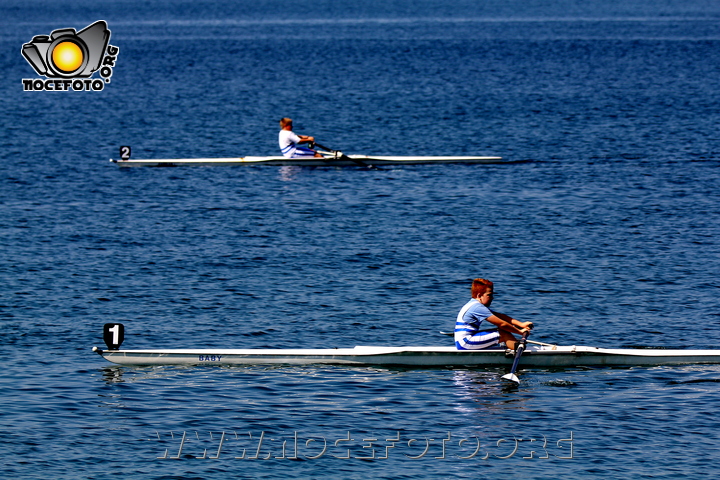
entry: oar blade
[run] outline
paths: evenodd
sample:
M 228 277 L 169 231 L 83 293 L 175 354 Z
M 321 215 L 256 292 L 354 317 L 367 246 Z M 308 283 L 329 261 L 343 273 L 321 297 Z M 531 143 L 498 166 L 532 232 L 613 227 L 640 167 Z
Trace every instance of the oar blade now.
M 503 379 L 514 382 L 514 383 L 519 384 L 519 378 L 513 373 L 509 373 L 507 374 L 502 376 Z

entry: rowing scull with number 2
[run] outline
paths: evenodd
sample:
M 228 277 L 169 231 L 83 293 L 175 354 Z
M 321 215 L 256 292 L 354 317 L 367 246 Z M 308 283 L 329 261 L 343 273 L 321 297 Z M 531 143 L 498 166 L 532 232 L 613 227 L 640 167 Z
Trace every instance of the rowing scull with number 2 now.
M 481 164 L 516 163 L 504 161 L 502 157 L 492 156 L 385 156 L 347 155 L 341 152 L 315 143 L 313 147 L 319 147 L 318 151 L 323 156 L 316 158 L 288 158 L 281 156 L 251 156 L 231 158 L 141 159 L 131 159 L 131 148 L 126 146 L 120 147 L 120 159 L 109 159 L 120 167 L 164 167 L 187 166 L 250 166 L 257 165 L 280 166 L 307 166 L 311 167 L 326 166 L 350 166 L 373 167 L 380 165 L 405 165 L 454 163 Z
M 234 158 L 205 158 L 183 159 L 139 159 L 121 160 L 111 159 L 110 161 L 121 167 L 168 167 L 191 166 L 251 166 L 256 165 L 279 166 L 306 166 L 311 167 L 334 166 L 340 167 L 349 166 L 366 166 L 436 164 L 462 163 L 471 164 L 487 164 L 510 163 L 505 161 L 500 157 L 462 156 L 378 156 L 356 155 L 344 155 L 338 158 L 331 157 L 317 158 L 287 158 L 280 156 L 263 157 L 259 156 L 250 156 Z

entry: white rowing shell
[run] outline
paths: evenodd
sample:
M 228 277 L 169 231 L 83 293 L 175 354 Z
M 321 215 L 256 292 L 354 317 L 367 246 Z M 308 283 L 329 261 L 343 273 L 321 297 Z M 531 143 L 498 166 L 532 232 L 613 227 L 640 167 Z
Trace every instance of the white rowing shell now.
M 233 166 L 242 165 L 246 166 L 257 165 L 284 166 L 356 166 L 360 163 L 374 166 L 383 165 L 413 165 L 418 164 L 471 163 L 492 164 L 512 162 L 503 161 L 502 157 L 482 156 L 377 156 L 349 155 L 348 157 L 357 161 L 340 158 L 303 158 L 267 157 L 251 156 L 235 158 L 207 158 L 185 159 L 141 159 L 119 160 L 111 159 L 110 161 L 121 167 L 136 167 L 140 166 L 155 167 L 194 166 Z
M 446 367 L 457 366 L 511 366 L 514 357 L 511 352 L 499 347 L 473 351 L 461 351 L 453 347 L 391 347 L 359 346 L 354 348 L 320 349 L 178 349 L 156 350 L 108 350 L 92 349 L 109 361 L 123 365 L 200 365 L 311 364 L 438 366 Z M 720 364 L 720 350 L 610 349 L 580 346 L 533 346 L 527 347 L 521 361 L 522 367 L 636 366 L 697 364 Z

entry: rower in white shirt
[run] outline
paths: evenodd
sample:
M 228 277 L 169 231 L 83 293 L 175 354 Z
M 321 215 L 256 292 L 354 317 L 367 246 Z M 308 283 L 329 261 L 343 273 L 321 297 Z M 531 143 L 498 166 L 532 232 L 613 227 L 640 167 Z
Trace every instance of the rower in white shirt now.
M 311 143 L 315 141 L 313 136 L 296 135 L 292 130 L 293 126 L 292 119 L 285 117 L 280 120 L 279 145 L 283 156 L 289 158 L 322 158 L 322 155 L 309 148 L 298 145 L 304 143 Z

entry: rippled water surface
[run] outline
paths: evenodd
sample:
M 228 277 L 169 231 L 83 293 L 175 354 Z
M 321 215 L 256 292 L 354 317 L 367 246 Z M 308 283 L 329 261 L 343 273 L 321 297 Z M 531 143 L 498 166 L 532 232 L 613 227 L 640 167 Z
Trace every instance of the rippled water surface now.
M 521 370 L 519 388 L 501 382 L 502 369 L 390 369 L 323 366 L 206 368 L 112 366 L 89 350 L 101 343 L 104 322 L 125 323 L 125 348 L 240 347 L 350 347 L 356 345 L 447 345 L 456 312 L 467 301 L 470 280 L 481 275 L 496 282 L 495 308 L 536 323 L 536 341 L 614 347 L 716 348 L 719 316 L 720 124 L 720 4 L 708 1 L 574 2 L 368 1 L 330 2 L 3 2 L 0 160 L 0 356 L 3 360 L 1 409 L 3 478 L 100 479 L 112 475 L 131 479 L 320 478 L 495 478 L 520 472 L 527 478 L 706 478 L 720 455 L 717 414 L 720 366 L 607 369 Z M 351 154 L 500 155 L 513 162 L 502 165 L 424 165 L 376 169 L 269 167 L 121 169 L 109 162 L 121 145 L 132 145 L 135 159 L 276 155 L 277 119 L 294 117 L 296 130 Z M 21 79 L 37 76 L 19 52 L 23 43 L 59 28 L 80 28 L 104 18 L 120 51 L 111 81 L 102 92 L 23 92 Z

